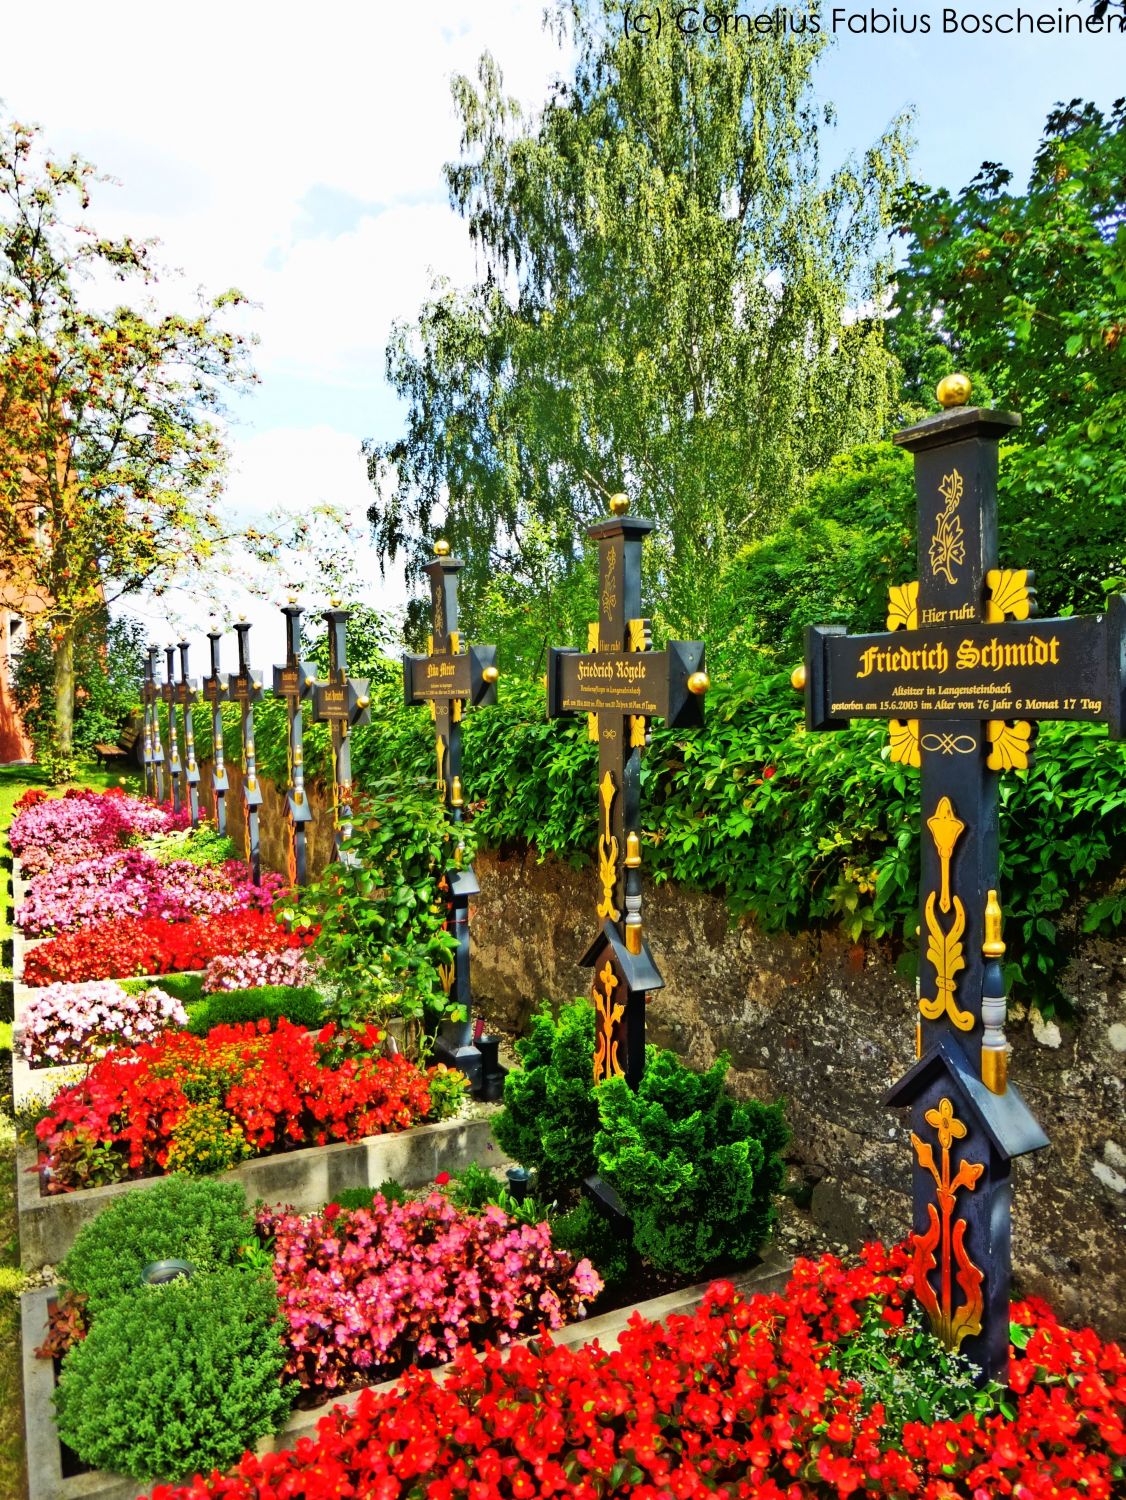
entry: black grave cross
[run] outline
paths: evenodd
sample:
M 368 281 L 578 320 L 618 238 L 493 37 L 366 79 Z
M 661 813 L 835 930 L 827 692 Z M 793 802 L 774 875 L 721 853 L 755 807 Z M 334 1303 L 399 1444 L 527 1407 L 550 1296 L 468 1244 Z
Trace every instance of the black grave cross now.
M 304 784 L 303 759 L 303 702 L 312 696 L 316 680 L 313 671 L 301 658 L 301 618 L 303 611 L 293 597 L 281 610 L 286 619 L 286 658 L 284 664 L 274 667 L 273 694 L 286 702 L 288 723 L 287 754 L 287 802 L 289 833 L 288 874 L 291 887 L 305 885 L 307 878 L 306 824 L 313 818 Z
M 837 729 L 853 718 L 887 718 L 892 762 L 921 768 L 921 859 L 919 989 L 915 1067 L 887 1094 L 887 1104 L 910 1106 L 912 1124 L 914 1281 L 934 1329 L 949 1347 L 959 1348 L 991 1378 L 1007 1377 L 1009 1340 L 1011 1160 L 1049 1144 L 1017 1090 L 1008 1082 L 998 865 L 997 773 L 1027 765 L 1036 720 L 1107 721 L 1112 737 L 1122 737 L 1126 686 L 1126 599 L 1113 599 L 1105 616 L 1036 620 L 1032 572 L 997 566 L 996 493 L 999 443 L 1020 423 L 1016 414 L 966 407 L 970 386 L 965 376 L 949 376 L 937 388 L 944 411 L 895 436 L 915 458 L 919 579 L 890 590 L 887 633 L 851 637 L 838 627 L 813 627 L 807 632 L 805 663 L 794 675 L 795 686 L 804 688 L 808 729 Z
M 220 652 L 221 632 L 213 629 L 207 633 L 210 646 L 210 675 L 202 678 L 200 686 L 203 699 L 210 705 L 212 716 L 212 741 L 213 745 L 211 781 L 214 806 L 215 825 L 219 834 L 225 835 L 227 830 L 225 799 L 230 787 L 225 762 L 221 706 L 227 697 L 220 669 Z
M 234 626 L 238 640 L 239 671 L 228 676 L 228 700 L 239 704 L 241 712 L 241 727 L 243 770 L 242 792 L 245 839 L 245 853 L 255 885 L 260 883 L 261 871 L 258 812 L 264 798 L 256 768 L 253 706 L 262 696 L 262 676 L 252 670 L 249 663 L 249 633 L 251 626 L 244 618 Z
M 594 969 L 593 998 L 596 1014 L 595 1080 L 622 1075 L 635 1088 L 644 1069 L 646 997 L 664 985 L 643 933 L 640 840 L 640 759 L 651 717 L 661 717 L 672 727 L 699 727 L 703 722 L 703 696 L 708 689 L 703 642 L 669 642 L 663 651 L 652 650 L 650 622 L 641 615 L 641 565 L 643 541 L 656 523 L 628 516 L 628 498 L 619 494 L 610 499 L 611 516 L 587 530 L 599 546 L 599 619 L 589 627 L 586 654 L 567 648 L 548 649 L 548 717 L 586 713 L 590 738 L 599 744 L 599 825 L 598 852 L 600 896 L 595 910 L 603 926 L 580 963 Z
M 181 676 L 176 686 L 176 700 L 182 711 L 184 740 L 183 789 L 183 800 L 190 810 L 190 822 L 193 829 L 199 826 L 199 801 L 198 786 L 201 778 L 195 752 L 194 729 L 192 713 L 195 695 L 195 685 L 189 675 L 189 643 L 183 640 L 179 645 Z
M 181 806 L 181 780 L 182 770 L 179 749 L 175 707 L 177 700 L 177 691 L 175 683 L 175 646 L 170 642 L 165 649 L 166 661 L 165 680 L 161 688 L 161 694 L 166 706 L 168 722 L 168 749 L 165 768 L 169 784 L 173 811 L 179 813 Z
M 335 601 L 323 616 L 328 628 L 329 670 L 327 681 L 315 683 L 313 689 L 313 717 L 315 721 L 329 723 L 333 750 L 332 786 L 333 792 L 334 858 L 338 861 L 351 857 L 341 847 L 351 834 L 352 804 L 351 764 L 349 736 L 351 728 L 370 723 L 369 684 L 367 680 L 349 678 L 347 671 L 346 628 L 350 613 Z
M 461 776 L 461 726 L 466 705 L 482 706 L 496 703 L 496 647 L 491 645 L 462 647 L 458 625 L 458 574 L 465 564 L 450 554 L 449 544 L 442 539 L 435 544 L 435 558 L 425 569 L 430 578 L 432 597 L 432 629 L 427 656 L 407 654 L 403 656 L 405 704 L 427 703 L 434 722 L 438 796 L 456 824 L 463 820 L 464 797 Z M 451 998 L 457 1014 L 443 1021 L 434 1049 L 437 1059 L 466 1073 L 475 1091 L 482 1085 L 482 1055 L 472 1043 L 472 1000 L 470 966 L 469 901 L 480 889 L 472 866 L 459 862 L 444 874 L 447 908 L 446 925 L 457 941 L 453 963 L 440 968 L 440 981 L 447 998 Z
M 144 708 L 144 726 L 143 753 L 146 794 L 157 803 L 163 802 L 163 753 L 161 742 L 158 705 L 160 700 L 159 688 L 156 680 L 158 647 L 150 646 L 146 648 L 142 697 Z

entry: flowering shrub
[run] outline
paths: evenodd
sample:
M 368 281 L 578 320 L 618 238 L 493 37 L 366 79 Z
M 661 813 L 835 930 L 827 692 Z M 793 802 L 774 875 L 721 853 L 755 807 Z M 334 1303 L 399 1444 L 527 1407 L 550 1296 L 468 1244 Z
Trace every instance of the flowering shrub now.
M 188 1016 L 180 1002 L 159 988 L 150 988 L 138 993 L 128 993 L 113 981 L 98 981 L 76 986 L 51 984 L 32 1000 L 20 1022 L 20 1047 L 25 1060 L 34 1066 L 90 1061 L 113 1046 L 131 1046 L 153 1038 L 167 1027 L 187 1025 Z
M 266 986 L 280 986 L 297 989 L 314 987 L 318 972 L 303 950 L 287 949 L 268 953 L 252 952 L 219 956 L 207 964 L 203 977 L 203 991 L 208 994 L 226 991 L 248 990 Z
M 113 918 L 159 918 L 171 922 L 244 910 L 270 911 L 283 879 L 276 874 L 263 874 L 260 886 L 253 883 L 242 861 L 229 861 L 224 866 L 201 865 L 185 860 L 163 863 L 143 849 L 131 848 L 58 865 L 33 878 L 27 896 L 16 915 L 16 923 L 27 936 L 63 933 Z
M 252 950 L 260 952 L 304 947 L 313 939 L 313 930 L 288 932 L 268 911 L 236 911 L 209 918 L 170 923 L 158 918 L 136 918 L 94 923 L 82 930 L 51 939 L 30 950 L 25 957 L 24 982 L 30 986 L 139 975 L 150 975 L 202 968 L 215 956 Z
M 514 1334 L 545 1324 L 555 1328 L 584 1314 L 584 1304 L 600 1292 L 603 1284 L 590 1263 L 553 1249 L 549 1224 L 517 1224 L 497 1205 L 475 1215 L 460 1211 L 446 1196 L 436 1191 L 423 1200 L 391 1203 L 377 1193 L 371 1207 L 344 1214 L 336 1203 L 308 1219 L 264 1208 L 258 1216 L 259 1233 L 274 1244 L 274 1271 L 286 1328 L 287 1374 L 306 1388 L 334 1391 L 377 1376 L 379 1369 L 410 1361 L 414 1351 L 424 1358 L 450 1359 L 462 1344 L 492 1338 L 506 1344 Z
M 628 1496 L 638 1500 L 699 1500 L 714 1495 L 772 1500 L 987 1500 L 1006 1495 L 1023 1500 L 1108 1500 L 1121 1493 L 1126 1453 L 1126 1355 L 1089 1330 L 1070 1332 L 1040 1303 L 1017 1304 L 1011 1411 L 889 1426 L 879 1403 L 865 1409 L 862 1386 L 829 1364 L 831 1351 L 850 1340 L 876 1305 L 887 1325 L 887 1357 L 895 1361 L 907 1299 L 907 1251 L 871 1245 L 856 1266 L 845 1269 L 835 1257 L 797 1262 L 787 1292 L 742 1299 L 727 1282 L 715 1283 L 695 1315 L 670 1318 L 665 1326 L 633 1320 L 614 1351 L 541 1345 L 460 1358 L 441 1384 L 428 1371 L 412 1369 L 392 1392 L 361 1392 L 355 1407 L 323 1417 L 316 1438 L 281 1453 L 245 1454 L 233 1474 L 153 1489 L 153 1500 L 271 1500 L 275 1497 L 423 1497 L 427 1500 Z
M 117 850 L 150 834 L 186 828 L 191 821 L 187 808 L 175 815 L 168 806 L 160 807 L 144 799 L 128 796 L 117 789 L 104 792 L 72 788 L 62 797 L 41 798 L 22 806 L 13 820 L 8 838 L 14 854 L 18 855 L 28 876 L 33 875 L 61 863 L 68 863 Z
M 101 1058 L 82 1081 L 61 1090 L 36 1128 L 49 1193 L 180 1168 L 199 1171 L 232 1164 L 228 1156 L 257 1155 L 404 1129 L 433 1115 L 427 1074 L 402 1058 L 372 1055 L 380 1036 L 373 1031 L 362 1050 L 340 1058 L 332 1027 L 314 1037 L 281 1018 L 272 1032 L 268 1022 L 215 1027 L 204 1039 L 182 1031 Z M 225 1130 L 232 1139 L 224 1145 L 219 1138 Z

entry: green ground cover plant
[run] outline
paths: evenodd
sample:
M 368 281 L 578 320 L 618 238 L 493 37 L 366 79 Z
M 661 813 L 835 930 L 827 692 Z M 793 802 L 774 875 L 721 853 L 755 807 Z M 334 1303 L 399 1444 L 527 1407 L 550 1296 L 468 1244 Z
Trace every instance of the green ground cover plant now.
M 262 986 L 253 989 L 219 992 L 205 996 L 187 1006 L 189 1019 L 188 1030 L 201 1037 L 215 1026 L 265 1019 L 273 1023 L 283 1016 L 295 1025 L 311 1030 L 321 1026 L 325 1017 L 324 1001 L 319 991 L 312 987 Z

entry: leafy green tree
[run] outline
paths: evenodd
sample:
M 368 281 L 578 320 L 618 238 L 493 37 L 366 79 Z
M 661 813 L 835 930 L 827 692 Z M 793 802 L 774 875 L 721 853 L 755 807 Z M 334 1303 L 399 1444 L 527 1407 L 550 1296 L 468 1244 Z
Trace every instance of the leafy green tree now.
M 105 608 L 91 612 L 85 628 L 73 643 L 74 702 L 72 726 L 72 750 L 87 756 L 99 742 L 115 743 L 126 721 L 139 706 L 145 659 L 146 631 L 142 622 L 129 617 L 107 620 Z M 47 761 L 56 736 L 55 651 L 49 631 L 34 621 L 32 635 L 17 661 L 13 683 L 15 699 L 40 761 Z
M 1126 103 L 1123 98 L 1107 113 L 1076 99 L 1050 113 L 1025 193 L 1012 191 L 1010 171 L 989 162 L 959 195 L 913 185 L 900 198 L 899 217 L 911 244 L 895 297 L 902 317 L 917 330 L 940 316 L 939 334 L 959 369 L 985 378 L 974 399 L 990 391 L 996 404 L 1021 411 L 1024 426 L 1002 460 L 1001 539 L 1003 562 L 1035 567 L 1042 608 L 1098 608 L 1106 586 L 1123 587 L 1126 570 Z
M 54 765 L 61 775 L 69 770 L 73 749 L 76 646 L 105 606 L 213 551 L 224 535 L 213 505 L 219 494 L 226 450 L 215 418 L 223 389 L 249 380 L 246 340 L 226 325 L 226 313 L 244 299 L 229 290 L 187 315 L 159 311 L 151 301 L 96 310 L 89 295 L 91 282 L 124 281 L 148 294 L 157 279 L 150 242 L 102 238 L 85 219 L 95 169 L 76 156 L 58 160 L 43 152 L 34 128 L 18 123 L 0 124 L 0 550 L 6 586 L 20 602 L 32 596 L 41 610 L 36 620 L 53 645 Z
M 494 60 L 483 56 L 476 81 L 455 79 L 454 96 L 462 127 L 462 157 L 446 169 L 453 204 L 466 219 L 484 269 L 481 282 L 463 295 L 440 285 L 413 327 L 397 326 L 386 354 L 389 378 L 409 406 L 402 440 L 368 446 L 369 472 L 378 494 L 369 514 L 383 556 L 408 548 L 408 572 L 418 577 L 440 509 L 449 506 L 443 529 L 465 562 L 465 622 L 475 630 L 491 577 L 508 575 L 513 601 L 534 587 L 546 622 L 582 558 L 582 530 L 623 487 L 663 526 L 650 563 L 669 629 L 707 625 L 713 568 L 733 548 L 769 529 L 800 493 L 802 477 L 853 442 L 883 435 L 895 398 L 895 366 L 883 343 L 882 320 L 848 312 L 880 297 L 888 267 L 880 255 L 893 191 L 901 183 L 906 157 L 905 123 L 898 119 L 864 156 L 830 172 L 822 159 L 822 137 L 831 112 L 812 99 L 811 75 L 825 38 L 809 33 L 679 37 L 671 26 L 643 46 L 625 34 L 623 0 L 569 0 L 556 6 L 555 21 L 573 39 L 577 65 L 533 122 L 506 96 Z

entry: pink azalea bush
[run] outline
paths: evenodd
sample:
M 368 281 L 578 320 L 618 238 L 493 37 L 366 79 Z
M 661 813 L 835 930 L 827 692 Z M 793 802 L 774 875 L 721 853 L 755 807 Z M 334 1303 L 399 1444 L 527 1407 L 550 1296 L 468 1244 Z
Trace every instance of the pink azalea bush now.
M 22 807 L 14 818 L 8 835 L 11 846 L 29 876 L 63 863 L 86 859 L 121 848 L 151 834 L 182 829 L 191 823 L 187 808 L 176 814 L 166 807 L 116 791 L 99 792 L 88 789 L 71 789 L 63 797 L 50 797 Z
M 283 878 L 265 873 L 259 886 L 253 884 L 243 863 L 232 859 L 222 866 L 199 865 L 185 860 L 162 863 L 141 848 L 128 848 L 60 864 L 37 875 L 30 883 L 28 894 L 16 915 L 16 923 L 27 936 L 66 933 L 95 922 L 126 917 L 159 918 L 172 922 L 245 910 L 270 910 Z
M 203 993 L 244 990 L 265 986 L 279 986 L 301 988 L 315 986 L 318 971 L 303 949 L 287 949 L 274 952 L 255 952 L 217 957 L 208 963 L 203 974 Z
M 470 1215 L 436 1192 L 421 1200 L 390 1204 L 378 1193 L 371 1208 L 345 1212 L 335 1203 L 311 1218 L 263 1207 L 256 1218 L 260 1236 L 274 1244 L 274 1264 L 287 1352 L 286 1376 L 315 1391 L 335 1391 L 373 1378 L 381 1370 L 420 1357 L 449 1361 L 460 1345 L 488 1340 L 502 1344 L 545 1323 L 551 1329 L 585 1315 L 585 1305 L 602 1291 L 602 1282 L 589 1260 L 579 1261 L 552 1246 L 549 1224 L 519 1224 L 496 1205 Z
M 132 995 L 114 981 L 97 981 L 80 984 L 52 984 L 38 992 L 20 1020 L 19 1043 L 23 1057 L 32 1067 L 93 1061 L 114 1046 L 130 1047 L 151 1040 L 168 1028 L 186 1026 L 188 1018 L 181 1002 L 157 987 Z

